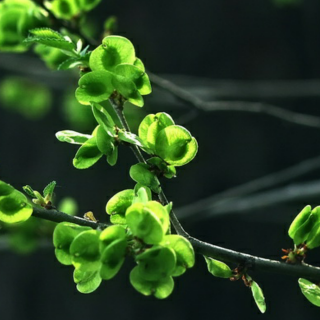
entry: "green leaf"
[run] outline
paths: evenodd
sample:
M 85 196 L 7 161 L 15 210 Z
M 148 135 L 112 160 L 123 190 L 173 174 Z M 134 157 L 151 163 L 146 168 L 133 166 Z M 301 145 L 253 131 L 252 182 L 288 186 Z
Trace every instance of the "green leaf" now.
M 134 82 L 138 90 L 141 95 L 147 95 L 151 93 L 152 91 L 152 89 L 150 81 L 148 75 L 145 73 L 143 76 L 136 80 Z
M 140 203 L 135 203 L 129 207 L 126 211 L 126 220 L 129 227 L 134 235 L 142 239 L 145 243 L 150 244 L 157 244 L 162 241 L 163 237 L 168 230 L 170 223 L 168 214 L 166 210 L 159 202 L 154 201 L 150 201 L 144 204 Z
M 66 70 L 71 69 L 77 66 L 82 65 L 84 64 L 84 60 L 81 58 L 70 58 L 64 61 L 58 66 L 58 70 Z
M 135 188 L 135 196 L 132 203 L 146 203 L 151 200 L 152 200 L 151 194 L 151 190 L 147 187 L 146 187 L 143 186 L 138 189 Z
M 111 154 L 107 156 L 107 161 L 109 164 L 109 165 L 113 166 L 117 163 L 118 155 L 118 149 L 116 146 Z
M 157 168 L 162 175 L 170 179 L 176 176 L 176 170 L 174 166 L 173 165 L 169 165 L 162 159 L 158 157 L 153 157 L 149 159 L 147 159 L 147 163 L 153 167 Z
M 78 5 L 78 0 L 55 0 L 51 3 L 50 7 L 50 11 L 52 11 L 57 18 L 64 19 L 68 20 L 73 18 L 80 13 L 80 9 Z
M 107 100 L 113 92 L 114 88 L 112 82 L 112 74 L 106 71 L 95 71 L 84 74 L 79 80 L 77 89 L 75 94 L 77 99 L 81 104 L 88 105 L 92 102 L 101 102 Z
M 118 64 L 126 63 L 133 64 L 135 60 L 135 51 L 133 46 L 131 42 L 127 39 L 123 37 L 117 36 L 109 36 L 104 38 L 101 45 L 94 50 L 91 54 L 90 59 L 90 67 L 93 71 L 98 70 L 102 70 L 113 71 Z
M 127 240 L 125 239 L 119 239 L 115 241 L 114 241 L 106 247 L 102 253 L 101 258 L 102 265 L 100 271 L 100 275 L 102 279 L 107 280 L 111 279 L 112 278 L 117 274 L 121 267 L 125 259 L 125 257 L 127 246 Z
M 300 288 L 304 296 L 314 305 L 320 307 L 320 287 L 317 285 L 305 279 L 301 278 L 298 281 Z
M 99 232 L 95 230 L 88 230 L 90 231 L 85 231 L 76 236 L 70 246 L 70 253 L 72 256 L 72 262 L 75 268 L 79 268 L 84 271 L 86 270 L 91 271 L 96 270 L 100 265 L 99 237 Z
M 313 210 L 312 212 L 310 206 L 306 206 L 298 215 L 294 220 L 291 225 L 288 232 L 290 237 L 291 237 L 296 245 L 302 244 L 303 243 L 307 240 L 312 229 L 318 220 L 318 216 L 313 214 Z
M 185 128 L 176 125 L 172 125 L 165 128 L 158 133 L 156 138 L 155 147 L 156 154 L 159 156 L 171 165 L 177 166 L 181 166 L 186 164 L 192 160 L 195 156 L 198 149 L 198 145 L 196 139 L 192 137 L 190 133 Z
M 10 185 L 0 180 L 0 197 L 3 196 L 7 196 L 11 194 L 11 193 L 15 191 L 15 189 Z
M 92 107 L 93 114 L 96 120 L 103 129 L 112 137 L 116 136 L 115 131 L 115 124 L 112 118 L 109 114 L 102 106 L 97 103 L 91 103 Z
M 258 284 L 254 281 L 251 284 L 251 288 L 254 300 L 261 313 L 265 313 L 266 309 L 266 305 L 264 296 L 262 291 Z
M 141 139 L 133 133 L 122 130 L 119 130 L 118 135 L 119 139 L 122 141 L 127 142 L 131 144 L 136 145 L 140 147 L 147 148 L 143 143 Z
M 193 267 L 195 262 L 195 254 L 192 246 L 190 242 L 185 238 L 179 235 L 166 235 L 161 243 L 161 245 L 170 247 L 175 253 L 177 261 L 176 266 L 174 272 L 170 275 L 175 276 L 180 276 L 185 272 L 187 268 Z
M 126 231 L 122 226 L 116 225 L 112 225 L 114 226 L 110 226 L 103 230 L 100 235 L 100 252 L 101 252 L 113 242 L 119 240 L 125 240 L 126 238 Z
M 163 299 L 168 297 L 172 292 L 174 288 L 174 283 L 173 278 L 169 276 L 165 278 L 163 278 L 157 281 L 148 281 L 142 278 L 139 271 L 138 266 L 137 266 L 131 271 L 130 276 L 130 281 L 132 285 L 137 291 L 146 296 L 153 295 L 157 298 L 159 299 Z
M 74 272 L 74 276 L 73 274 L 74 281 L 77 285 L 77 289 L 79 292 L 87 294 L 92 292 L 96 290 L 100 285 L 102 281 L 101 277 L 100 276 L 99 270 L 88 271 L 84 271 L 80 269 L 75 269 Z
M 136 260 L 138 263 L 138 268 L 141 278 L 150 281 L 157 281 L 166 277 L 171 276 L 176 266 L 176 255 L 174 251 L 169 247 L 156 246 L 150 249 L 148 249 L 143 253 L 136 256 Z
M 131 103 L 136 106 L 141 107 L 144 105 L 144 101 L 135 84 L 133 81 L 125 77 L 116 75 L 112 79 L 112 83 L 117 92 L 118 92 Z
M 1 181 L 2 186 L 0 188 L 0 193 L 2 190 L 2 194 L 7 193 L 7 195 L 0 196 L 0 221 L 10 224 L 26 221 L 32 215 L 33 209 L 32 205 L 28 203 L 28 201 L 24 194 L 16 190 L 11 191 L 10 185 L 5 186 L 3 181 Z
M 64 130 L 56 133 L 56 138 L 60 141 L 62 142 L 66 142 L 72 144 L 78 144 L 82 145 L 92 137 L 91 135 L 83 134 L 74 131 L 68 130 Z
M 141 123 L 138 130 L 139 137 L 150 147 L 148 148 L 154 149 L 156 139 L 159 132 L 165 128 L 169 126 L 174 125 L 174 122 L 170 115 L 166 114 L 168 113 L 157 113 L 156 115 L 152 114 L 149 115 L 144 118 Z
M 43 191 L 43 193 L 44 197 L 49 196 L 47 195 L 52 196 L 53 193 L 56 185 L 56 181 L 53 181 L 51 182 L 47 185 Z
M 104 154 L 107 155 L 111 155 L 113 152 L 115 148 L 114 141 L 116 140 L 111 136 L 100 126 L 99 125 L 96 135 L 96 141 L 98 149 Z
M 77 1 L 79 5 L 80 9 L 86 11 L 90 11 L 95 7 L 102 1 L 100 0 L 79 0 Z
M 148 199 L 148 201 L 151 201 L 152 199 L 152 194 L 151 190 L 147 187 L 139 183 L 137 183 L 134 188 L 135 197 L 139 196 L 138 195 L 138 191 L 142 188 L 146 191 Z
M 65 37 L 57 32 L 54 31 L 48 28 L 42 28 L 38 29 L 29 30 L 32 36 L 28 35 L 30 36 L 24 40 L 24 43 L 36 43 L 45 45 L 50 47 L 55 48 L 69 52 L 73 53 L 73 50 L 75 50 L 75 44 L 67 37 Z
M 73 160 L 73 164 L 75 168 L 80 169 L 85 169 L 90 167 L 96 163 L 102 156 L 103 155 L 98 148 L 96 142 L 96 137 L 93 137 L 86 141 L 79 149 L 76 154 L 74 159 Z
M 156 193 L 158 193 L 161 191 L 161 187 L 158 179 L 155 174 L 150 171 L 148 165 L 143 163 L 139 163 L 132 166 L 131 165 L 130 171 L 129 173 L 131 178 L 135 181 L 145 186 L 150 187 L 150 189 Z
M 217 277 L 226 278 L 230 278 L 233 274 L 232 275 L 232 271 L 229 267 L 229 266 L 222 262 L 208 257 L 204 256 L 205 259 L 207 264 L 208 270 L 210 273 Z
M 34 28 L 36 29 L 29 30 L 29 33 L 36 37 L 43 38 L 49 38 L 59 40 L 65 40 L 64 36 L 58 32 L 53 30 L 49 28 Z
M 310 215 L 312 210 L 310 205 L 307 205 L 296 217 L 291 224 L 288 231 L 290 238 L 294 239 L 294 236 L 298 229 L 306 222 Z
M 153 212 L 159 219 L 163 228 L 164 233 L 166 234 L 168 230 L 170 225 L 170 221 L 169 214 L 166 208 L 167 207 L 162 206 L 158 201 L 150 201 L 145 204 L 144 203 L 144 208 Z
M 138 67 L 138 68 L 144 72 L 145 72 L 145 68 L 143 62 L 140 60 L 142 59 L 136 58 L 134 62 L 134 66 Z
M 316 222 L 318 223 L 315 223 L 310 232 L 306 241 L 307 247 L 308 249 L 312 249 L 317 247 L 320 246 L 320 222 Z
M 33 198 L 36 198 L 36 196 L 33 189 L 32 190 L 31 186 L 27 185 L 23 187 L 23 189 L 27 195 Z M 0 190 L 0 194 L 1 196 L 1 192 Z M 15 189 L 11 188 L 13 189 L 12 191 Z M 1 181 L 0 184 L 1 186 Z
M 137 66 L 130 64 L 119 64 L 115 69 L 115 73 L 119 76 L 121 76 L 131 81 L 135 84 L 135 88 L 138 89 L 139 93 L 142 95 L 146 95 L 151 93 L 152 89 L 151 90 L 151 85 L 148 77 L 146 73 L 143 71 Z
M 131 64 L 125 63 L 122 64 L 120 64 L 115 67 L 115 74 L 116 74 L 134 82 L 140 78 L 146 73 L 139 68 Z
M 81 226 L 71 223 L 66 222 L 62 222 L 57 225 L 53 233 L 53 242 L 55 249 L 55 254 L 57 259 L 61 264 L 68 265 L 72 265 L 72 257 L 69 251 L 70 250 L 70 246 L 75 237 L 81 233 L 92 229 L 89 227 L 85 227 Z
M 134 196 L 134 190 L 130 189 L 128 189 L 117 193 L 109 200 L 106 206 L 106 213 L 112 216 L 110 217 L 118 220 L 123 222 L 121 224 L 126 224 L 125 214 L 127 209 L 131 206 Z M 116 223 L 112 220 L 111 219 L 112 223 Z

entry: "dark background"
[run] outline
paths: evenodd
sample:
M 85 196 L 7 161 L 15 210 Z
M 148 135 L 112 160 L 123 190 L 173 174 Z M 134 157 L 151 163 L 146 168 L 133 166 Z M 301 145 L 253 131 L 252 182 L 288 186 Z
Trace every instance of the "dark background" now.
M 237 100 L 269 103 L 293 111 L 319 116 L 320 88 L 318 80 L 320 76 L 320 1 L 306 0 L 296 5 L 279 6 L 270 0 L 154 1 L 104 1 L 92 14 L 95 20 L 102 22 L 108 15 L 116 15 L 119 20 L 119 33 L 131 39 L 148 69 L 176 82 L 204 100 Z M 240 112 L 211 112 L 195 111 L 191 119 L 183 123 L 199 141 L 198 156 L 188 165 L 179 169 L 177 179 L 163 181 L 165 191 L 177 210 L 187 231 L 195 237 L 236 250 L 273 259 L 280 259 L 282 249 L 292 245 L 286 233 L 292 219 L 306 204 L 318 205 L 320 201 L 319 168 L 268 190 L 275 195 L 283 195 L 284 199 L 273 203 L 273 199 L 243 208 L 229 199 L 217 209 L 210 210 L 203 206 L 185 216 L 183 207 L 233 187 L 291 166 L 319 155 L 320 130 L 292 124 L 266 115 Z M 20 256 L 6 250 L 1 251 L 0 274 L 0 306 L 2 319 L 82 319 L 104 317 L 121 319 L 255 319 L 259 317 L 266 319 L 311 319 L 319 315 L 319 309 L 311 305 L 302 295 L 295 278 L 251 271 L 250 275 L 260 284 L 266 296 L 267 312 L 262 316 L 254 304 L 250 290 L 241 283 L 212 277 L 207 271 L 203 258 L 199 256 L 195 267 L 176 280 L 174 293 L 164 301 L 142 296 L 131 287 L 127 276 L 132 265 L 129 261 L 115 279 L 103 283 L 97 291 L 89 295 L 78 294 L 72 279 L 72 267 L 62 267 L 55 259 L 52 248 L 43 248 L 28 256 Z M 32 54 L 16 55 L 1 54 L 2 78 L 12 74 L 24 74 L 25 69 L 32 70 L 30 77 L 45 83 L 53 90 L 54 100 L 51 111 L 40 121 L 29 121 L 7 109 L 0 109 L 0 178 L 19 188 L 27 183 L 41 190 L 51 179 L 58 182 L 57 197 L 72 196 L 78 200 L 81 214 L 91 209 L 102 222 L 105 218 L 105 204 L 114 193 L 134 186 L 127 173 L 136 160 L 129 150 L 121 149 L 119 162 L 114 169 L 102 162 L 85 171 L 72 168 L 72 160 L 77 148 L 57 142 L 53 133 L 65 129 L 73 129 L 61 116 L 60 108 L 62 91 L 68 86 L 76 88 L 77 79 L 67 74 L 49 73 L 37 60 L 34 65 L 25 61 L 34 61 Z M 175 119 L 189 114 L 192 109 L 163 90 L 155 88 L 153 94 L 146 98 L 145 113 L 164 111 L 173 113 Z M 320 262 L 317 248 L 306 262 L 316 264 Z M 289 185 L 297 192 L 287 200 Z M 10 65 L 18 66 L 19 72 L 10 69 Z M 310 195 L 298 196 L 311 189 Z M 300 80 L 298 86 L 290 80 Z M 266 193 L 260 193 L 261 199 L 265 199 Z

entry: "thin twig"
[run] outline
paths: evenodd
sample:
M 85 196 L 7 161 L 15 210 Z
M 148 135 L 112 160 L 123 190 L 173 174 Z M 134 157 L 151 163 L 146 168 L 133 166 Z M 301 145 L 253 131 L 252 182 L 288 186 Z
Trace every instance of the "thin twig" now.
M 197 109 L 205 111 L 222 111 L 245 112 L 265 114 L 297 125 L 301 125 L 320 129 L 320 118 L 315 116 L 294 112 L 269 104 L 256 102 L 236 101 L 211 101 L 207 102 L 203 100 L 172 82 L 149 72 L 148 73 L 151 81 L 159 87 L 169 92 L 177 98 L 187 104 L 197 108 Z
M 269 272 L 297 277 L 301 277 L 309 279 L 319 283 L 320 277 L 320 268 L 312 266 L 306 265 L 291 265 L 286 263 L 250 255 L 223 248 L 204 242 L 192 237 L 187 238 L 191 243 L 197 253 L 227 262 L 241 264 L 245 265 L 249 270 L 256 270 L 265 272 Z
M 123 112 L 123 101 L 118 99 L 112 98 L 109 99 L 109 100 L 112 106 L 116 113 L 119 120 L 123 127 L 126 131 L 130 132 L 130 128 L 126 120 L 125 116 Z M 173 210 L 171 210 L 170 214 L 170 218 L 173 225 L 177 233 L 183 236 L 188 236 L 188 234 L 184 229 L 177 218 Z M 131 148 L 138 161 L 142 163 L 146 163 L 146 161 L 142 154 L 140 150 L 136 145 L 132 145 Z M 158 195 L 158 197 L 162 205 L 167 205 L 169 203 L 162 189 Z M 159 184 L 160 186 L 160 181 Z
M 86 226 L 90 227 L 94 229 L 105 229 L 108 225 L 108 224 L 97 222 L 75 216 L 72 216 L 57 210 L 52 209 L 50 210 L 36 206 L 34 206 L 32 215 L 35 217 L 59 223 L 62 222 L 69 222 L 77 224 L 82 226 Z
M 211 213 L 207 215 L 209 216 L 217 215 L 223 212 L 231 212 L 226 208 L 231 208 L 233 202 L 233 209 L 236 213 L 240 208 L 244 208 L 244 205 L 240 205 L 240 202 L 244 203 L 247 199 L 231 199 L 231 201 L 226 202 L 225 200 L 251 194 L 292 180 L 320 168 L 320 156 L 317 157 L 311 158 L 278 172 L 267 175 L 261 178 L 256 179 L 244 184 L 232 188 L 212 196 L 181 207 L 177 209 L 177 213 L 180 219 L 190 218 L 190 217 L 194 216 L 198 219 L 204 219 L 205 217 L 201 215 L 201 212 Z M 269 193 L 264 194 L 260 199 L 260 207 L 267 201 L 270 205 L 275 204 L 276 199 L 285 202 L 292 199 L 293 191 L 298 189 L 298 191 L 293 194 L 298 197 L 301 196 L 312 196 L 320 188 L 309 187 L 300 185 L 301 191 L 300 193 L 298 185 L 294 190 L 292 186 L 285 189 L 275 191 L 272 196 L 268 197 L 272 202 L 268 201 L 264 197 Z M 279 199 L 278 195 L 280 191 L 282 199 Z M 232 200 L 238 201 L 238 206 Z M 245 206 L 246 209 L 250 209 L 250 206 Z M 253 205 L 253 201 L 246 201 L 249 202 Z

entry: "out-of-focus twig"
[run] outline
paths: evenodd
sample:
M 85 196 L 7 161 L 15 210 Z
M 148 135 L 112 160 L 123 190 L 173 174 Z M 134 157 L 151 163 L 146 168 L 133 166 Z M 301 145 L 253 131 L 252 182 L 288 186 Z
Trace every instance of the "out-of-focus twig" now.
M 178 216 L 182 219 L 193 216 L 197 216 L 197 219 L 202 219 L 206 216 L 210 215 L 210 216 L 222 214 L 224 212 L 234 212 L 243 211 L 245 206 L 250 211 L 250 201 L 256 202 L 259 201 L 258 206 L 265 206 L 267 202 L 269 205 L 278 201 L 283 202 L 292 200 L 293 195 L 299 198 L 315 195 L 314 193 L 319 194 L 320 190 L 320 183 L 312 184 L 310 188 L 305 186 L 299 185 L 288 187 L 281 190 L 285 190 L 279 195 L 284 197 L 281 200 L 278 195 L 279 190 L 277 191 L 272 191 L 256 197 L 256 201 L 254 197 L 247 199 L 239 199 L 232 201 L 231 199 L 251 194 L 265 189 L 272 188 L 278 185 L 295 179 L 320 168 L 320 156 L 318 156 L 304 161 L 278 172 L 267 175 L 261 178 L 256 179 L 244 184 L 237 186 L 215 195 L 177 209 Z M 200 212 L 207 212 L 209 215 L 202 216 Z M 263 200 L 263 196 L 269 197 Z M 301 187 L 301 192 L 297 189 Z M 274 201 L 269 201 L 270 197 Z M 253 202 L 251 207 L 253 209 Z M 225 201 L 229 199 L 231 201 Z M 287 195 L 286 197 L 283 193 Z
M 200 110 L 208 112 L 216 111 L 227 112 L 225 111 L 240 112 L 246 112 L 264 114 L 298 125 L 301 125 L 310 127 L 320 129 L 320 118 L 315 116 L 295 112 L 278 107 L 270 104 L 257 102 L 243 101 L 205 101 L 195 95 L 191 92 L 166 79 L 164 79 L 156 75 L 149 72 L 149 76 L 152 82 L 159 87 L 167 91 L 186 104 L 194 107 Z

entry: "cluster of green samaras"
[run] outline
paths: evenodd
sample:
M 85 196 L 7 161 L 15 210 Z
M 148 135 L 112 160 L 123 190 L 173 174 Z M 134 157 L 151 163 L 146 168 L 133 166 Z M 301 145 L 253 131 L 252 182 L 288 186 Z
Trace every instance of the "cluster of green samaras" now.
M 95 6 L 99 4 L 101 0 L 65 0 L 43 1 L 44 7 L 37 6 L 36 1 L 26 0 L 5 0 L 0 2 L 0 50 L 14 51 L 19 52 L 24 51 L 28 48 L 23 43 L 23 41 L 28 34 L 28 30 L 39 27 L 45 27 L 49 25 L 48 12 L 49 12 L 57 18 L 66 19 L 68 20 L 77 17 L 81 17 L 83 13 L 92 10 Z
M 145 295 L 153 295 L 160 299 L 166 298 L 172 292 L 174 285 L 173 277 L 182 275 L 186 270 L 194 265 L 194 251 L 189 241 L 178 235 L 170 235 L 170 228 L 169 213 L 172 205 L 162 206 L 158 201 L 152 201 L 150 189 L 137 185 L 135 189 L 122 191 L 113 196 L 107 204 L 106 210 L 116 224 L 108 227 L 102 231 L 80 226 L 70 223 L 60 223 L 55 229 L 53 237 L 56 257 L 62 264 L 75 266 L 74 279 L 78 290 L 83 293 L 89 293 L 95 290 L 100 284 L 102 280 L 109 280 L 117 274 L 126 257 L 132 257 L 138 265 L 130 272 L 130 282 L 136 290 Z

